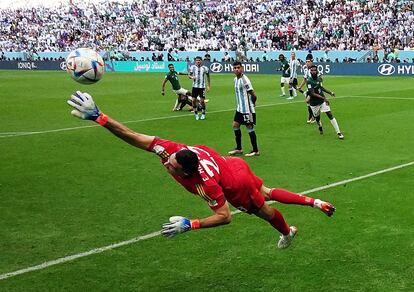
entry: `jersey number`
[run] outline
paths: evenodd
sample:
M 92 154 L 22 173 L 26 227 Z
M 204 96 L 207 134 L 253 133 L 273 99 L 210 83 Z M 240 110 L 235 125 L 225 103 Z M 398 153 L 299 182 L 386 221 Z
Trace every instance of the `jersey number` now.
M 200 165 L 207 174 L 211 177 L 215 176 L 212 170 L 213 169 L 218 173 L 220 173 L 219 168 L 213 157 L 211 157 L 209 153 L 206 151 L 197 147 L 189 146 L 187 146 L 189 150 L 190 150 L 198 154 L 200 154 L 200 151 L 204 153 L 208 156 L 209 156 L 209 160 L 205 159 L 200 159 L 199 162 Z

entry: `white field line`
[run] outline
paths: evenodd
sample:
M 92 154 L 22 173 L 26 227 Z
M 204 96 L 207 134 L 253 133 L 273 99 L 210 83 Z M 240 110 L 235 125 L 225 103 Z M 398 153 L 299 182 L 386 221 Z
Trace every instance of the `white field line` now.
M 361 98 L 372 99 L 381 99 L 398 100 L 409 100 L 414 101 L 414 98 L 397 97 L 378 96 L 370 96 L 356 95 L 354 95 L 349 97 L 353 97 Z
M 4 138 L 20 136 L 25 136 L 50 133 L 59 132 L 69 131 L 88 128 L 99 127 L 99 125 L 93 124 L 94 125 L 65 128 L 56 129 L 40 131 L 13 132 L 0 132 L 0 138 Z M 187 117 L 193 115 L 189 113 L 185 115 L 174 115 L 159 117 L 145 119 L 126 121 L 122 122 L 123 124 L 138 123 L 151 121 L 162 120 L 166 120 L 170 119 Z M 344 96 L 333 98 L 336 99 L 341 99 L 345 98 L 354 97 L 372 99 L 379 99 L 410 100 L 414 100 L 414 98 L 409 98 L 387 97 L 377 97 L 365 96 L 359 95 L 361 96 Z M 272 106 L 286 105 L 300 103 L 304 103 L 303 99 L 300 100 L 292 101 L 291 102 L 275 103 L 263 105 L 259 105 L 255 108 L 271 107 Z M 236 109 L 232 108 L 233 109 L 226 109 L 213 111 L 209 111 L 208 114 L 220 113 L 225 112 L 233 111 Z
M 2 280 L 30 272 L 47 268 L 56 265 L 65 263 L 80 258 L 89 256 L 94 254 L 98 254 L 110 250 L 152 238 L 160 235 L 160 231 L 159 231 L 136 237 L 128 240 L 112 244 L 102 247 L 93 249 L 88 251 L 72 255 L 45 262 L 41 264 L 18 270 L 0 275 L 0 280 Z M 307 190 L 300 193 L 304 195 L 346 184 L 348 183 L 365 179 L 385 173 L 400 169 L 414 165 L 414 161 L 381 170 L 364 175 L 340 181 L 319 187 Z M 242 212 L 238 210 L 232 211 L 232 215 L 234 215 Z M 272 201 L 267 203 L 271 205 Z
M 24 136 L 49 133 L 58 132 L 68 131 L 82 129 L 95 127 L 99 127 L 99 125 L 94 124 L 92 125 L 57 129 L 41 131 L 23 132 L 16 132 L 0 133 L 0 138 L 15 136 Z M 186 117 L 194 115 L 191 113 L 187 114 L 181 115 L 172 115 L 145 119 L 126 121 L 122 122 L 123 124 L 138 123 L 151 121 L 164 120 Z M 264 107 L 276 106 L 281 105 L 288 105 L 294 103 L 303 103 L 303 100 L 297 101 L 278 103 L 263 105 L 258 105 L 257 108 Z M 236 109 L 234 108 L 230 109 L 226 109 L 213 111 L 209 111 L 208 114 L 218 113 L 225 112 L 233 111 Z M 340 97 L 343 98 L 345 97 Z

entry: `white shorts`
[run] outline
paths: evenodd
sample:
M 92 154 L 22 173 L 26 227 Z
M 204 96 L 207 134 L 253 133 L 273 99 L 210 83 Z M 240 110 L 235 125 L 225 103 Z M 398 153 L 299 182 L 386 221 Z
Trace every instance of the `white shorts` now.
M 310 105 L 312 111 L 314 116 L 315 117 L 319 116 L 321 112 L 329 112 L 330 110 L 329 104 L 328 106 L 325 101 L 320 105 L 314 106 Z
M 281 77 L 281 81 L 279 82 L 289 84 L 290 81 L 290 77 Z
M 185 88 L 181 88 L 177 90 L 173 90 L 176 94 L 181 95 L 186 95 L 188 91 L 189 90 L 183 89 Z

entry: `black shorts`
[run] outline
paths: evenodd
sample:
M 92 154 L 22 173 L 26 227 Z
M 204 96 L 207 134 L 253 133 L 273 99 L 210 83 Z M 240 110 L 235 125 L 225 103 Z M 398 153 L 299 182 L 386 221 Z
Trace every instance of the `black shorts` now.
M 242 125 L 256 125 L 256 113 L 246 113 L 244 114 L 237 111 L 236 112 L 234 117 L 234 121 Z
M 201 98 L 205 98 L 205 88 L 197 88 L 193 87 L 192 89 L 192 93 L 191 96 L 195 98 L 199 97 Z
M 297 78 L 293 78 L 292 81 L 293 82 L 290 82 L 291 85 L 295 87 L 298 85 L 298 81 Z

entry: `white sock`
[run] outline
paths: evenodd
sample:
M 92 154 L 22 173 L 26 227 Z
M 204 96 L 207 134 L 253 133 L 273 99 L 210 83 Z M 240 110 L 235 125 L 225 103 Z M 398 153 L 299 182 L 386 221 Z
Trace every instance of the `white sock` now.
M 179 102 L 177 97 L 174 107 L 174 109 L 177 109 L 178 108 L 178 104 Z
M 320 210 L 322 202 L 320 199 L 315 199 L 314 202 L 313 207 L 315 208 L 319 208 Z
M 284 96 L 285 94 L 285 88 L 283 87 L 281 87 L 281 91 Z
M 295 88 L 293 88 L 293 94 L 296 98 L 297 95 L 297 92 Z
M 330 121 L 336 132 L 336 133 L 340 133 L 340 130 L 337 122 L 335 118 L 334 118 L 331 120 Z

